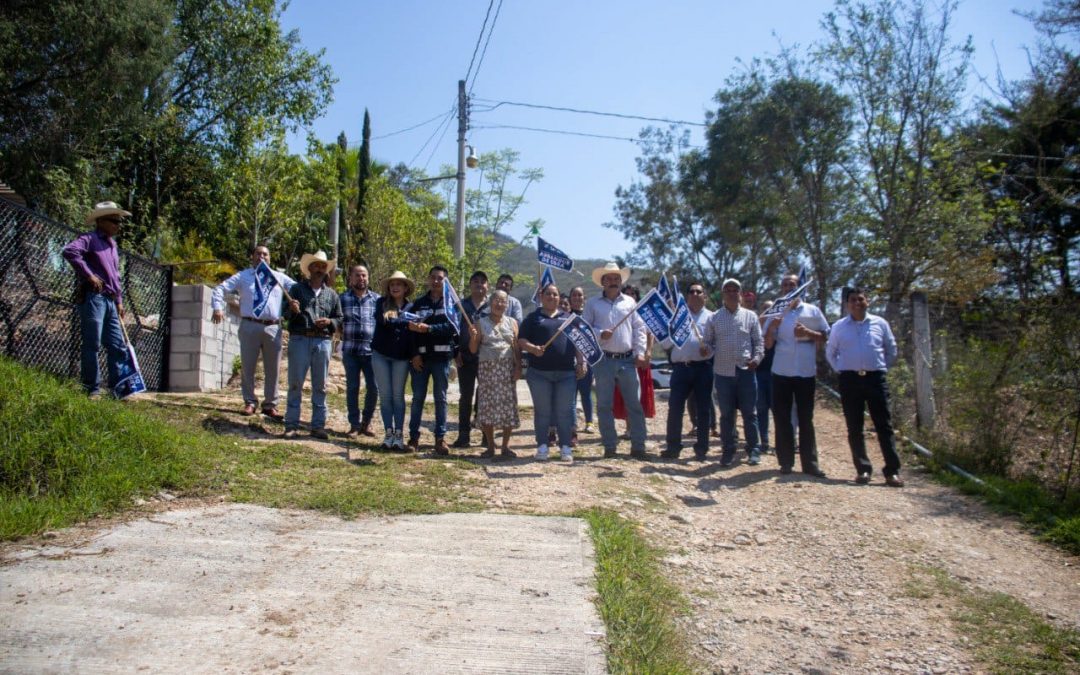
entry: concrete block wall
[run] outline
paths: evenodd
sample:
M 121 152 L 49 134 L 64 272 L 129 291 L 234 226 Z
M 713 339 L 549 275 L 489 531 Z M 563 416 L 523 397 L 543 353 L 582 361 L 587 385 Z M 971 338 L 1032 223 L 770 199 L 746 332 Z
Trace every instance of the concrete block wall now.
M 237 305 L 230 303 L 227 308 L 225 321 L 216 325 L 211 322 L 211 288 L 201 285 L 190 285 L 173 287 L 171 330 L 171 349 L 169 357 L 169 390 L 179 392 L 210 391 L 221 389 L 231 377 L 233 362 L 239 354 L 239 342 L 237 336 L 240 320 Z

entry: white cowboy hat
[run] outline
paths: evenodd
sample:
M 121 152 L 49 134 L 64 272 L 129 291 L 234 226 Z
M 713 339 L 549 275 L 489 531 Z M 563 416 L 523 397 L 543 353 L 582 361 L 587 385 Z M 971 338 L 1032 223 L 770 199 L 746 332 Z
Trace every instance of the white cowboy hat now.
M 131 217 L 131 213 L 121 208 L 115 202 L 109 201 L 97 203 L 91 211 L 87 214 L 84 225 L 90 225 L 95 224 L 98 218 L 110 215 L 120 215 L 124 217 Z
M 631 273 L 631 268 L 620 268 L 616 262 L 607 262 L 603 267 L 595 268 L 592 272 L 592 279 L 597 286 L 604 286 L 601 281 L 602 277 L 608 274 L 617 273 L 621 276 L 622 284 L 626 283 Z
M 336 259 L 328 259 L 325 253 L 320 250 L 313 254 L 309 254 L 305 253 L 300 260 L 301 271 L 305 278 L 310 278 L 309 266 L 313 263 L 318 262 L 326 263 L 328 272 L 336 269 Z
M 415 290 L 416 285 L 415 282 L 408 278 L 406 274 L 400 271 L 394 271 L 390 276 L 384 279 L 381 283 L 381 295 L 385 296 L 389 296 L 389 286 L 391 281 L 401 281 L 405 283 L 406 287 L 405 298 L 411 296 Z

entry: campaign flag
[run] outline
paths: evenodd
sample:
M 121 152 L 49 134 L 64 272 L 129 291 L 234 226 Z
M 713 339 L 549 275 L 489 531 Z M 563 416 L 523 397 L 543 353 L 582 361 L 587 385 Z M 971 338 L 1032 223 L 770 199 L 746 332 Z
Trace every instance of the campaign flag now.
M 445 315 L 456 333 L 460 333 L 461 315 L 459 309 L 460 301 L 448 277 L 443 279 L 443 305 Z
M 118 364 L 119 378 L 117 383 L 112 390 L 114 396 L 118 399 L 123 399 L 134 394 L 145 392 L 147 389 L 139 367 L 134 349 L 127 337 L 125 330 L 126 358 Z
M 555 283 L 552 271 L 550 267 L 545 267 L 539 283 L 531 300 L 533 304 L 539 306 L 540 304 L 540 293 L 543 288 L 549 284 Z
M 399 312 L 398 319 L 399 321 L 410 322 L 422 322 L 423 318 L 418 314 L 408 311 L 402 310 L 404 311 Z
M 269 300 L 271 292 L 278 283 L 276 277 L 265 261 L 261 261 L 259 265 L 255 268 L 255 277 L 254 300 L 252 313 L 256 318 L 260 318 Z
M 805 293 L 807 288 L 813 282 L 812 278 L 803 283 L 793 291 L 777 299 L 772 306 L 762 314 L 762 318 L 774 317 L 778 317 L 786 310 L 793 300 L 797 298 L 801 299 Z M 800 280 L 805 278 L 805 268 L 800 275 Z
M 675 300 L 672 294 L 672 292 L 667 280 L 666 273 L 661 275 L 661 276 L 656 287 L 656 291 L 665 302 L 671 307 L 675 307 Z
M 671 309 L 654 288 L 644 297 L 634 310 L 644 322 L 646 326 L 654 335 L 660 341 L 667 339 L 670 335 L 670 325 L 673 314 Z
M 687 305 L 684 298 L 679 297 L 678 303 L 675 310 L 670 323 L 670 337 L 673 343 L 679 347 L 684 346 L 691 335 L 693 331 L 693 318 Z
M 544 240 L 543 238 L 537 237 L 537 250 L 538 260 L 541 264 L 565 271 L 572 271 L 573 267 L 573 260 L 562 251 Z
M 573 315 L 570 321 L 565 326 L 563 333 L 591 366 L 595 366 L 603 357 L 603 353 L 600 347 L 596 336 L 591 326 L 579 316 Z

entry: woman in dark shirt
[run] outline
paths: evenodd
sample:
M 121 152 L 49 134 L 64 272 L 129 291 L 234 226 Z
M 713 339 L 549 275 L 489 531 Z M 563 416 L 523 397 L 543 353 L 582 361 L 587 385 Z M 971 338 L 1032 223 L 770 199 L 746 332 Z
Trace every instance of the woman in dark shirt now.
M 377 301 L 375 307 L 375 328 L 372 343 L 372 365 L 379 394 L 380 411 L 385 431 L 382 447 L 389 450 L 404 451 L 403 430 L 405 410 L 405 383 L 409 368 L 409 348 L 410 340 L 407 319 L 402 316 L 411 305 L 408 300 L 415 289 L 415 283 L 400 271 L 396 271 L 381 283 L 382 296 Z
M 537 446 L 537 459 L 544 460 L 548 458 L 548 430 L 552 423 L 556 426 L 561 459 L 572 462 L 571 435 L 574 418 L 574 398 L 577 378 L 585 375 L 585 362 L 573 345 L 559 329 L 570 316 L 559 309 L 560 296 L 557 286 L 548 283 L 541 291 L 541 307 L 525 318 L 520 329 L 518 342 L 520 349 L 528 355 L 529 365 L 526 378 L 534 405 L 534 430 Z

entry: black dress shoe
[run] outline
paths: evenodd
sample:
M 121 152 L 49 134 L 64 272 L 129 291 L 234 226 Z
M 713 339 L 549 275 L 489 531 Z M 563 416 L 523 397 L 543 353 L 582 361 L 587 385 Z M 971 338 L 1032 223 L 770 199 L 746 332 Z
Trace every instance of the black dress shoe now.
M 804 474 L 818 478 L 824 478 L 828 475 L 824 471 L 819 468 L 814 468 L 812 469 L 805 469 L 802 471 Z
M 871 474 L 868 472 L 860 472 L 855 480 L 856 484 L 864 485 L 869 484 L 871 480 Z
M 677 450 L 672 450 L 668 449 L 670 450 L 665 450 L 659 453 L 661 458 L 668 459 L 678 459 L 681 451 Z
M 890 476 L 886 476 L 885 481 L 887 486 L 899 488 L 904 486 L 904 482 L 899 475 L 894 475 Z
M 605 448 L 603 454 L 604 458 L 614 458 L 617 456 L 615 448 Z
M 470 442 L 468 438 L 457 438 L 453 443 L 451 447 L 459 449 L 466 449 L 470 447 Z
M 780 468 L 780 473 L 784 475 L 787 475 L 792 473 L 793 471 L 792 467 L 786 467 L 786 466 Z

